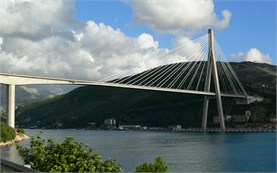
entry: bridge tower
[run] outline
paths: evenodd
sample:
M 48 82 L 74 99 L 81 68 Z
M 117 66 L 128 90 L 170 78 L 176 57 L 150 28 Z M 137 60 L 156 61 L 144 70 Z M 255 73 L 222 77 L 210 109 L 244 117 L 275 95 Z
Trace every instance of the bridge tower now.
M 209 29 L 208 32 L 208 40 L 209 46 L 207 70 L 205 82 L 204 91 L 206 92 L 210 92 L 211 80 L 211 75 L 213 75 L 215 91 L 215 95 L 217 103 L 218 114 L 220 122 L 220 127 L 222 131 L 225 131 L 225 125 L 223 111 L 221 96 L 219 81 L 216 63 L 216 61 L 214 49 L 214 35 L 212 29 Z M 209 101 L 210 97 L 208 96 L 204 96 L 203 114 L 202 127 L 204 131 L 206 131 L 207 125 L 207 119 L 208 113 Z

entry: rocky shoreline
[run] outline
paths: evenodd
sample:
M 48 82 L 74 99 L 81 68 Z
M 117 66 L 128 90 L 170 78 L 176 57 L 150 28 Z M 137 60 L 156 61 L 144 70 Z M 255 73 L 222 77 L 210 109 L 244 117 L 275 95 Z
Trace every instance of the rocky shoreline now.
M 28 139 L 30 138 L 27 136 L 27 135 L 19 133 L 17 133 L 15 139 L 14 139 L 10 141 L 4 142 L 0 142 L 0 147 L 3 147 L 9 145 L 14 144 L 21 141 Z

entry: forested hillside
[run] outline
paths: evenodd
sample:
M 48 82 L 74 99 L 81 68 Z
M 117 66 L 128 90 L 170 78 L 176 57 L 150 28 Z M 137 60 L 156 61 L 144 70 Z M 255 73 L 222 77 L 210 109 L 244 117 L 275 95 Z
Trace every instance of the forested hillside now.
M 139 124 L 149 126 L 167 126 L 173 124 L 180 124 L 184 127 L 201 127 L 202 119 L 203 96 L 161 92 L 107 87 L 91 86 L 85 86 L 76 89 L 69 93 L 47 101 L 30 105 L 20 107 L 17 112 L 17 122 L 20 126 L 27 127 L 37 126 L 39 128 L 86 128 L 90 122 L 95 122 L 98 127 L 102 125 L 105 118 L 115 118 L 118 124 Z M 252 104 L 255 109 L 254 111 L 259 111 L 259 115 L 264 116 L 268 116 L 276 113 L 276 66 L 249 62 L 242 62 L 240 63 L 230 63 L 233 67 L 249 95 L 258 95 L 265 98 L 263 102 Z M 210 104 L 209 121 L 211 124 L 212 116 L 217 114 L 216 104 L 213 99 Z M 233 102 L 231 99 L 223 99 L 224 109 L 226 111 L 230 110 Z

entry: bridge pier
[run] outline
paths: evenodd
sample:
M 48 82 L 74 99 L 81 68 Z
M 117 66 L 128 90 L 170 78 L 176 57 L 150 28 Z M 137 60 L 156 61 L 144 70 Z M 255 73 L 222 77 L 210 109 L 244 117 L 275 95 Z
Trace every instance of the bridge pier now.
M 6 121 L 7 125 L 13 128 L 15 128 L 15 86 L 18 85 L 23 85 L 42 84 L 63 84 L 86 85 L 90 84 L 95 86 L 95 82 L 90 81 L 78 80 L 65 79 L 57 78 L 43 77 L 35 76 L 21 75 L 5 73 L 0 73 L 0 84 L 6 85 L 6 89 L 7 93 L 6 98 L 7 96 L 6 109 Z
M 203 131 L 205 132 L 207 128 L 207 120 L 208 112 L 209 100 L 208 96 L 204 96 L 204 101 L 203 112 L 202 127 Z
M 214 50 L 214 39 L 213 32 L 210 28 L 208 31 L 209 37 L 208 36 L 209 42 L 209 48 L 208 59 L 207 72 L 206 76 L 205 83 L 204 91 L 209 92 L 210 92 L 211 76 L 213 74 L 214 83 L 216 100 L 217 102 L 218 115 L 220 120 L 220 127 L 222 131 L 225 131 L 225 125 L 223 111 L 221 96 L 219 81 L 217 68 L 216 64 L 216 60 Z M 207 125 L 208 108 L 209 104 L 209 100 L 208 96 L 204 96 L 203 114 L 202 125 L 203 130 L 206 131 Z
M 15 128 L 15 86 L 14 84 L 5 85 L 7 86 L 6 92 L 7 90 L 7 93 L 6 98 L 7 96 L 6 109 L 7 111 L 6 112 L 7 116 L 6 114 L 6 121 L 7 125 L 13 128 Z

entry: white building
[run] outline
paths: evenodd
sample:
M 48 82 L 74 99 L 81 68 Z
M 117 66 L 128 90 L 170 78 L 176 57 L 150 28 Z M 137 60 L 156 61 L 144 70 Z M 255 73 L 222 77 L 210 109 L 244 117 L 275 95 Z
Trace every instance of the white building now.
M 168 129 L 177 130 L 181 130 L 182 128 L 182 126 L 180 125 L 170 125 L 169 124 Z
M 253 95 L 255 96 L 248 96 L 247 99 L 248 103 L 256 102 L 260 102 L 264 100 L 264 98 L 258 95 Z
M 118 128 L 122 130 L 136 130 L 141 129 L 141 126 L 139 125 L 120 125 Z
M 214 124 L 215 123 L 219 123 L 220 121 L 220 120 L 219 116 L 214 116 L 213 119 Z M 231 121 L 232 117 L 229 115 L 225 116 L 224 117 L 224 121 L 226 122 Z
M 104 120 L 104 125 L 111 126 L 115 126 L 116 124 L 116 119 L 112 118 L 109 118 Z

